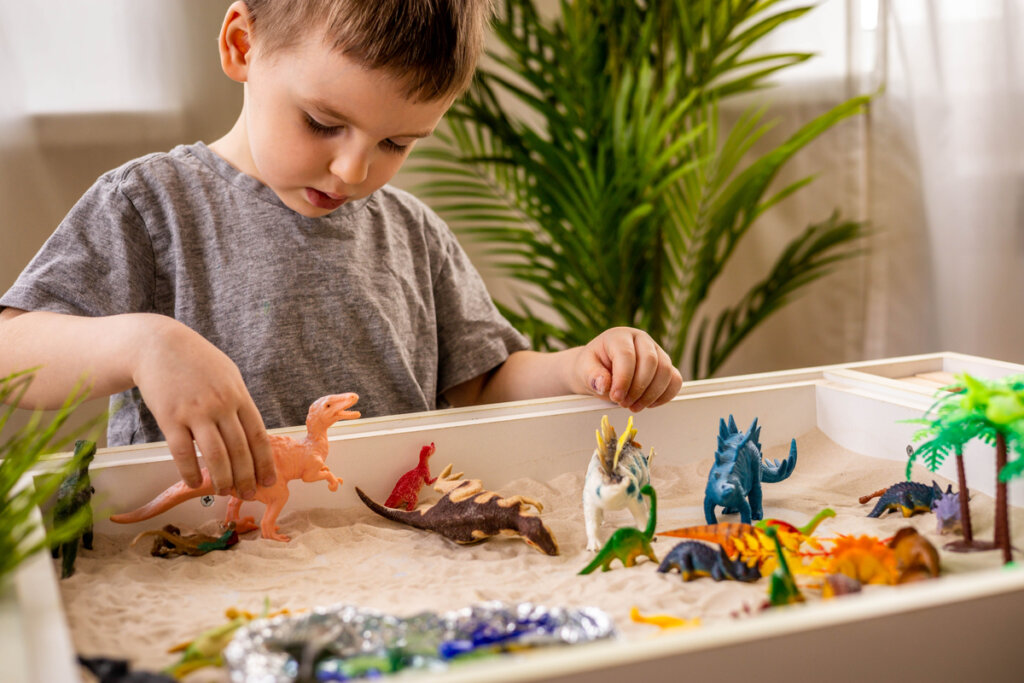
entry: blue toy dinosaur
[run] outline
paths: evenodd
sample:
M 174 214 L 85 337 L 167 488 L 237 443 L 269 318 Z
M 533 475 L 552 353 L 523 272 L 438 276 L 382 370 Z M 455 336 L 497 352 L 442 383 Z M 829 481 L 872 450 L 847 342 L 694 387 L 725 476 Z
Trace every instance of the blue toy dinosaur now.
M 867 496 L 859 497 L 859 503 L 864 504 L 876 496 L 881 497 L 867 517 L 877 518 L 885 513 L 899 509 L 905 517 L 909 517 L 918 512 L 930 512 L 943 493 L 934 479 L 931 486 L 915 482 L 902 481 Z
M 722 506 L 725 514 L 740 512 L 742 523 L 747 524 L 763 518 L 761 482 L 774 483 L 785 480 L 794 470 L 797 460 L 796 440 L 792 440 L 788 457 L 780 463 L 777 459 L 771 464 L 763 463 L 759 436 L 760 430 L 756 417 L 745 434 L 738 429 L 731 414 L 727 425 L 724 419 L 720 419 L 717 449 L 715 453 L 715 462 L 710 471 L 705 492 L 704 509 L 707 524 L 716 524 L 715 506 Z
M 749 566 L 741 559 L 731 560 L 720 545 L 713 546 L 700 541 L 688 540 L 679 543 L 671 549 L 658 567 L 658 572 L 667 573 L 674 569 L 679 571 L 684 581 L 690 581 L 705 576 L 710 576 L 716 581 L 721 581 L 726 579 L 747 582 L 752 582 L 762 578 L 758 565 Z

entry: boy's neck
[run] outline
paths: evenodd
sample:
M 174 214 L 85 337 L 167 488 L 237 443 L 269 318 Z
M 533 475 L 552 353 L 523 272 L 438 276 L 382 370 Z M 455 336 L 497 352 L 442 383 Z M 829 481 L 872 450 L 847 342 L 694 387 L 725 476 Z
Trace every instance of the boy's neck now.
M 248 144 L 248 140 L 243 111 L 233 126 L 225 135 L 208 145 L 211 150 L 239 171 L 259 180 L 258 172 L 252 159 Z

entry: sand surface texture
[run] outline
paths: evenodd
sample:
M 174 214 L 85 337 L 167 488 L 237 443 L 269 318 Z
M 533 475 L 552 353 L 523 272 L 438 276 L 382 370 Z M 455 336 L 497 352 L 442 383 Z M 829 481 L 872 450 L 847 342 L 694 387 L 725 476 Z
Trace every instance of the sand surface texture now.
M 735 618 L 733 613 L 764 602 L 768 579 L 749 584 L 705 578 L 687 583 L 676 573 L 662 574 L 645 558 L 628 570 L 615 560 L 612 571 L 576 575 L 594 556 L 587 551 L 581 504 L 583 476 L 587 463 L 582 461 L 577 469 L 544 483 L 524 478 L 496 490 L 503 495 L 521 494 L 544 503 L 542 518 L 560 543 L 561 555 L 550 558 L 515 538 L 496 538 L 474 546 L 458 546 L 445 538 L 384 520 L 362 506 L 345 509 L 286 510 L 279 521 L 281 530 L 293 538 L 288 544 L 264 539 L 250 532 L 236 548 L 195 558 L 151 558 L 148 539 L 130 547 L 131 534 L 97 535 L 94 551 L 80 551 L 75 576 L 60 583 L 75 647 L 81 655 L 129 658 L 136 667 L 158 670 L 177 660 L 167 649 L 225 621 L 224 612 L 229 606 L 258 613 L 268 598 L 271 609 L 302 610 L 313 606 L 346 603 L 405 616 L 424 610 L 445 611 L 488 600 L 569 607 L 596 606 L 608 612 L 625 638 L 648 638 L 657 633 L 657 627 L 632 622 L 628 616 L 634 605 L 644 614 L 669 614 L 684 618 L 700 617 L 704 623 Z M 827 538 L 836 534 L 870 534 L 884 539 L 910 523 L 939 547 L 951 538 L 937 536 L 935 515 L 925 514 L 906 519 L 896 512 L 877 520 L 865 517 L 876 501 L 861 505 L 856 498 L 903 479 L 904 463 L 863 457 L 838 447 L 817 430 L 798 436 L 799 462 L 787 481 L 764 485 L 765 516 L 801 525 L 826 506 L 839 513 L 821 524 L 815 536 Z M 658 531 L 703 523 L 703 494 L 712 454 L 706 460 L 681 466 L 654 460 L 651 474 L 658 496 Z M 968 554 L 941 553 L 944 573 L 959 573 L 1000 565 L 999 551 Z M 970 501 L 976 538 L 992 538 L 993 499 L 975 493 Z M 629 513 L 610 513 L 603 530 L 605 539 L 615 524 L 631 524 Z M 189 676 L 190 681 L 227 680 L 226 671 L 208 671 Z M 681 539 L 662 537 L 653 545 L 660 559 Z M 1011 508 L 1011 531 L 1024 528 L 1024 510 Z M 915 481 L 952 483 L 916 468 Z M 767 448 L 765 457 L 783 459 L 789 447 Z M 420 503 L 435 501 L 440 495 L 425 486 Z M 247 503 L 242 514 L 262 515 L 262 505 Z M 381 503 L 390 491 L 367 491 Z M 153 529 L 173 518 L 173 511 L 153 523 Z M 199 531 L 217 533 L 215 519 Z M 719 521 L 739 521 L 739 515 L 719 516 Z M 301 484 L 293 485 L 293 496 L 301 495 Z M 818 591 L 804 591 L 809 599 L 817 599 Z M 445 463 L 433 462 L 435 474 Z M 468 469 L 456 461 L 455 470 Z

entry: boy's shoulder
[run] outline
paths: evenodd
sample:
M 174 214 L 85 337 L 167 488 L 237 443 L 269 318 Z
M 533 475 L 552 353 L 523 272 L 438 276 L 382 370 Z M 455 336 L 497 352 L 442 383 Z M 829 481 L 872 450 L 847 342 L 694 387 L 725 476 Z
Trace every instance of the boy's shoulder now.
M 145 183 L 149 181 L 202 173 L 204 165 L 198 152 L 204 148 L 201 142 L 188 145 L 179 145 L 168 151 L 153 152 L 128 161 L 102 174 L 98 180 L 121 187 L 138 182 Z

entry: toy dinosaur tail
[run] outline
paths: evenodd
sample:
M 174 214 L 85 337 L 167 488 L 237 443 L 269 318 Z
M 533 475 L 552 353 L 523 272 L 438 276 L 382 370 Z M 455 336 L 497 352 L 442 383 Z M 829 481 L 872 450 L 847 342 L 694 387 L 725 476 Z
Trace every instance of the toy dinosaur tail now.
M 580 575 L 586 575 L 592 572 L 603 564 L 608 556 L 613 553 L 612 548 L 610 544 L 606 544 L 596 555 L 592 561 L 577 574 Z
M 183 482 L 179 482 L 169 487 L 148 503 L 133 511 L 110 516 L 111 521 L 124 524 L 137 522 L 149 519 L 170 509 L 187 500 L 205 495 L 214 495 L 214 489 L 208 471 L 204 469 L 202 484 L 194 489 L 189 487 Z
M 795 439 L 791 441 L 790 451 L 787 458 L 781 462 L 777 460 L 770 465 L 762 461 L 761 468 L 762 481 L 768 483 L 776 483 L 785 480 L 792 472 L 795 468 L 797 460 L 797 449 Z
M 421 529 L 432 529 L 423 520 L 423 515 L 419 512 L 394 509 L 388 508 L 374 501 L 358 487 L 355 488 L 356 493 L 365 505 L 377 514 L 387 519 Z

